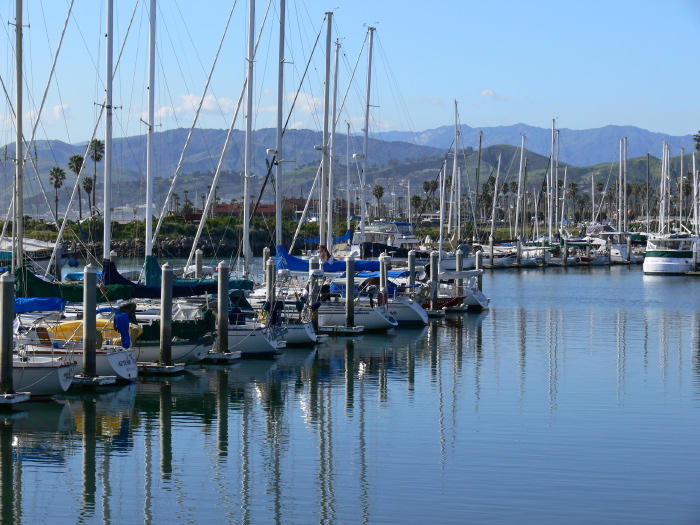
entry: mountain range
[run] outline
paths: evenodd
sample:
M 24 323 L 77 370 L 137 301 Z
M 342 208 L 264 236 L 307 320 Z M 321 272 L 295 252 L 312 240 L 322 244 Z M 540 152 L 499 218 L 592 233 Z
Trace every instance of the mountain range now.
M 629 180 L 643 180 L 646 162 L 631 162 L 636 157 L 660 157 L 662 140 L 668 142 L 674 155 L 678 156 L 683 146 L 687 155 L 694 149 L 693 135 L 673 136 L 651 132 L 631 126 L 608 126 L 589 130 L 559 129 L 559 166 L 569 166 L 569 180 L 585 184 L 596 174 L 608 172 L 609 179 L 620 156 L 619 139 L 627 136 L 630 167 Z M 454 126 L 444 126 L 418 133 L 384 132 L 374 135 L 369 139 L 367 185 L 410 181 L 413 194 L 422 194 L 421 185 L 424 180 L 435 178 L 453 144 Z M 551 130 L 520 124 L 479 129 L 464 125 L 460 126 L 460 156 L 464 156 L 466 173 L 474 180 L 480 132 L 482 136 L 481 172 L 485 178 L 494 171 L 499 152 L 502 156 L 502 177 L 517 176 L 519 148 L 524 134 L 529 173 L 533 181 L 548 169 L 551 146 Z M 175 190 L 189 196 L 196 206 L 211 184 L 228 130 L 198 129 L 193 132 Z M 285 174 L 282 184 L 283 195 L 293 197 L 309 196 L 320 160 L 321 132 L 291 129 L 284 134 L 284 146 L 280 161 Z M 113 139 L 114 206 L 133 206 L 143 202 L 146 147 L 145 135 Z M 86 143 L 69 144 L 59 141 L 37 141 L 32 152 L 39 175 L 48 197 L 44 199 L 30 168 L 26 178 L 25 196 L 39 208 L 49 201 L 53 207 L 53 189 L 48 182 L 48 171 L 58 165 L 66 171 L 66 186 L 60 190 L 61 209 L 66 204 L 75 178 L 66 165 L 73 154 L 86 155 Z M 188 134 L 187 129 L 175 129 L 155 133 L 156 178 L 155 197 L 157 202 L 162 202 L 178 165 Z M 243 147 L 243 131 L 234 131 L 222 168 L 218 195 L 222 200 L 239 199 L 242 195 Z M 266 151 L 275 147 L 275 129 L 262 129 L 253 132 L 253 194 L 259 191 L 273 156 Z M 346 150 L 352 155 L 362 152 L 362 137 L 336 134 L 336 179 L 342 187 L 346 186 Z M 5 180 L 4 189 L 0 191 L 0 205 L 9 205 L 14 164 L 7 161 L 0 166 L 0 176 Z M 356 186 L 363 159 L 352 159 L 350 166 L 352 184 Z M 98 203 L 101 199 L 103 168 L 101 164 L 97 165 Z M 89 161 L 83 173 L 91 177 L 96 167 Z M 8 158 L 14 154 L 14 143 L 6 146 Z M 272 200 L 271 193 L 262 200 Z

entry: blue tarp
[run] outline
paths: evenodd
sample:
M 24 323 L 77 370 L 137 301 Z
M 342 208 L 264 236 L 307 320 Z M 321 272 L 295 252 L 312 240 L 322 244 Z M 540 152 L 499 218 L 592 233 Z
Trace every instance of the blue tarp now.
M 21 313 L 44 311 L 62 311 L 65 309 L 66 301 L 60 298 L 56 297 L 20 298 L 22 297 L 14 299 L 14 309 L 16 314 Z
M 69 272 L 64 275 L 65 280 L 72 281 L 84 281 L 84 271 L 79 271 L 77 272 Z M 97 271 L 96 274 L 98 282 L 102 280 L 102 272 Z
M 350 230 L 347 230 L 343 236 L 333 238 L 333 243 L 337 243 L 346 242 L 350 241 L 352 235 Z M 316 237 L 318 238 L 308 239 L 303 240 L 306 243 L 313 243 L 317 244 L 320 243 L 320 237 Z
M 393 278 L 398 278 L 407 277 L 411 274 L 406 270 L 388 270 L 387 273 L 388 277 Z M 356 277 L 365 278 L 376 277 L 380 277 L 379 272 L 358 272 Z
M 309 272 L 309 261 L 301 258 L 290 255 L 284 247 L 278 245 L 276 248 L 276 265 L 277 269 L 287 269 L 291 271 Z M 345 261 L 323 262 L 322 268 L 323 272 L 341 273 L 345 271 L 346 267 Z M 379 261 L 371 261 L 355 260 L 355 271 L 375 271 L 379 270 Z

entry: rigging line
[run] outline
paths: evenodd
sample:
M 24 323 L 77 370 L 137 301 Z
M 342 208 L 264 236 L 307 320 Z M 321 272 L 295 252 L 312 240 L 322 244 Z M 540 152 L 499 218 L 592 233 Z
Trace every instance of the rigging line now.
M 259 102 L 264 89 L 261 81 L 259 84 L 258 98 L 258 105 L 255 107 L 258 109 L 255 113 L 255 121 L 257 122 L 259 112 Z M 269 0 L 268 4 L 262 23 L 261 27 L 265 26 L 268 15 L 269 15 L 273 0 Z M 270 50 L 272 43 L 272 38 L 267 39 L 268 44 L 267 53 L 268 58 L 269 56 Z M 265 68 L 259 78 L 265 78 L 265 73 L 266 69 Z M 265 62 L 266 66 L 269 61 L 266 60 Z M 257 127 L 254 123 L 254 128 Z M 253 151 L 253 157 L 255 154 Z M 254 159 L 253 162 L 254 165 Z
M 44 187 L 38 172 L 38 167 L 35 159 L 31 155 L 31 146 L 33 145 L 36 132 L 47 96 L 53 74 L 55 71 L 56 63 L 61 49 L 67 26 L 71 13 L 74 1 L 71 1 L 68 14 L 65 22 L 57 50 L 55 54 L 50 73 L 39 110 L 36 117 L 30 140 L 28 143 L 24 137 L 22 139 L 26 149 L 26 153 L 24 160 L 30 159 L 36 174 L 37 180 L 53 220 L 56 222 L 58 218 L 54 215 L 54 211 L 50 204 Z M 16 119 L 16 113 L 6 90 L 4 82 L 2 84 L 11 110 Z M 0 235 L 0 239 L 5 237 L 6 233 L 6 223 Z M 18 158 L 23 152 L 14 152 Z
M 83 162 L 77 176 L 76 181 L 65 215 L 58 233 L 57 239 L 49 262 L 47 268 L 51 268 L 51 267 L 56 259 L 58 247 L 63 234 L 63 232 L 68 221 L 68 214 L 71 208 L 78 187 L 80 183 L 80 179 L 87 162 Z M 89 157 L 90 149 L 90 145 L 94 139 L 104 111 L 104 105 L 102 105 L 99 114 L 92 132 L 91 137 L 87 144 L 86 150 L 83 156 L 85 160 Z M 48 275 L 48 269 L 47 270 L 45 275 Z
M 234 11 L 237 4 L 237 0 L 235 0 L 230 12 L 216 53 L 201 97 L 198 105 L 192 125 L 189 132 L 179 160 L 167 195 L 157 224 L 153 236 L 153 243 L 156 240 L 165 216 L 167 204 L 172 196 L 176 182 L 180 174 L 181 168 L 196 125 L 198 121 L 199 115 L 212 79 L 213 73 L 219 57 L 230 23 Z
M 439 178 L 443 168 L 445 162 L 447 161 L 450 151 L 452 151 L 452 147 L 454 146 L 454 138 L 448 150 L 445 154 L 441 160 L 440 164 L 440 168 L 438 169 L 438 173 L 434 180 L 437 184 L 433 187 L 430 188 L 430 192 L 426 196 L 426 198 L 420 211 L 416 221 L 420 220 L 427 205 L 429 200 L 430 196 L 433 195 L 439 186 Z
M 31 148 L 34 144 L 35 140 L 36 132 L 38 126 L 41 118 L 53 77 L 55 72 L 56 66 L 72 11 L 74 0 L 71 1 L 58 45 L 52 64 L 47 82 L 35 120 L 29 142 L 26 146 L 27 150 L 27 155 L 25 156 L 25 160 L 31 156 Z
M 363 44 L 359 53 L 354 67 L 352 70 L 350 79 L 348 81 L 348 86 L 335 117 L 336 118 L 335 125 L 339 123 L 341 114 L 344 109 L 345 103 L 349 93 L 350 89 L 353 84 L 353 80 L 356 72 L 359 65 L 362 54 L 366 43 L 368 38 L 366 34 Z
M 403 114 L 408 121 L 408 128 L 414 134 L 414 142 L 416 137 L 415 126 L 412 121 L 410 112 L 404 99 L 401 95 L 400 86 L 391 67 L 391 63 L 388 59 L 379 34 L 375 31 L 375 35 L 379 50 L 379 54 L 382 59 L 382 63 L 388 71 L 388 77 L 391 81 L 389 84 L 392 93 L 398 93 L 398 96 L 394 96 L 394 100 L 398 100 L 399 104 L 403 111 L 403 113 L 399 113 L 400 118 Z
M 251 213 L 251 218 L 255 213 L 260 203 L 264 191 L 272 172 L 273 167 L 277 161 L 277 156 L 282 152 L 278 152 L 272 157 L 272 161 L 268 163 L 267 172 L 260 191 L 255 205 Z M 294 105 L 296 101 L 296 97 L 289 111 L 289 113 L 281 134 L 284 136 L 288 123 L 291 118 Z M 303 76 L 299 84 L 299 89 L 297 89 L 296 94 L 298 95 L 304 80 Z M 305 75 L 313 55 L 313 49 L 312 54 L 309 59 L 304 75 Z M 318 43 L 323 27 L 322 27 L 315 42 Z M 326 18 L 324 15 L 324 22 Z M 325 143 L 324 146 L 328 146 Z
M 202 215 L 204 216 L 209 208 L 222 170 L 226 154 L 233 134 L 234 128 L 248 84 L 248 78 L 246 75 L 239 97 L 233 119 L 232 119 L 217 167 L 211 187 L 212 188 L 207 197 L 205 208 Z M 200 221 L 193 245 L 188 258 L 186 266 L 190 265 L 196 250 L 196 245 L 206 222 L 203 218 Z M 256 59 L 258 47 L 264 30 L 264 24 L 267 18 L 267 11 L 265 17 L 259 30 L 253 50 L 253 55 L 252 60 Z M 243 177 L 250 176 L 244 172 Z M 244 208 L 249 204 L 243 203 Z
M 300 88 L 308 72 L 312 57 L 315 50 L 317 46 L 321 35 L 323 31 L 323 25 L 325 24 L 322 23 L 308 61 L 300 82 L 299 83 Z M 288 117 L 284 125 L 282 135 L 284 135 L 285 130 L 286 130 L 292 115 L 293 110 L 300 92 L 300 90 L 297 90 L 293 99 L 289 113 Z M 323 17 L 323 23 L 326 20 L 326 16 Z

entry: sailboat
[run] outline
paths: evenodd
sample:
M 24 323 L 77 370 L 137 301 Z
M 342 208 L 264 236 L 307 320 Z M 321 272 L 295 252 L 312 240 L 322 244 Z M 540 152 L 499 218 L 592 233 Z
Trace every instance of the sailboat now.
M 172 327 L 173 340 L 171 348 L 172 362 L 190 364 L 202 360 L 212 347 L 216 333 L 213 312 L 198 319 L 185 322 L 174 321 Z M 153 255 L 152 220 L 152 202 L 154 154 L 153 133 L 155 98 L 155 42 L 156 20 L 156 0 L 151 0 L 149 16 L 149 74 L 147 139 L 146 186 L 146 259 Z M 107 129 L 105 153 L 105 232 L 103 259 L 103 279 L 106 284 L 121 285 L 132 290 L 133 298 L 148 299 L 159 299 L 161 295 L 160 286 L 139 285 L 130 281 L 119 274 L 114 263 L 110 258 L 109 211 L 111 199 L 109 188 L 111 161 L 108 157 L 108 153 L 111 149 L 111 90 L 108 99 Z M 120 310 L 130 316 L 131 321 L 140 325 L 143 332 L 135 342 L 134 346 L 137 362 L 157 362 L 160 357 L 160 327 L 159 310 L 154 311 L 153 305 L 142 303 L 120 306 Z M 217 284 L 213 279 L 211 283 L 178 284 L 173 286 L 173 297 L 188 297 L 216 292 Z M 109 91 L 112 76 L 111 53 L 108 53 L 108 67 L 107 74 Z
M 41 355 L 35 351 L 35 345 L 24 343 L 15 336 L 14 341 L 15 350 L 13 354 L 13 387 L 19 391 L 28 391 L 34 397 L 46 397 L 61 393 L 68 389 L 74 377 L 76 364 L 73 356 L 61 355 Z M 23 0 L 16 0 L 15 42 L 16 64 L 16 167 L 14 185 L 13 208 L 14 212 L 13 223 L 13 233 L 12 266 L 15 270 L 24 266 L 23 224 L 23 141 L 22 126 L 23 104 L 22 42 L 23 20 Z

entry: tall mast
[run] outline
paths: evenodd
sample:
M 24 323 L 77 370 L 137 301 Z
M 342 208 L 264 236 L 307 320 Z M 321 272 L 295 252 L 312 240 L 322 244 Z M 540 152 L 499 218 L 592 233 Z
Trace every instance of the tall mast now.
M 591 176 L 591 199 L 592 203 L 591 212 L 591 223 L 595 222 L 595 174 L 594 172 Z
M 477 160 L 476 175 L 476 180 L 475 199 L 474 204 L 472 208 L 474 211 L 474 219 L 473 238 L 474 242 L 478 242 L 478 222 L 476 218 L 478 212 L 477 207 L 479 192 L 480 165 L 481 161 L 482 149 L 482 145 L 483 131 L 479 131 L 479 140 Z
M 547 178 L 547 211 L 548 233 L 549 242 L 551 243 L 553 234 L 552 230 L 553 186 L 553 181 L 554 177 L 553 173 L 554 161 L 555 135 L 555 119 L 552 119 L 551 140 L 551 148 L 549 172 Z
M 155 67 L 156 23 L 156 0 L 150 0 L 149 35 L 149 54 L 148 103 L 147 142 L 146 171 L 146 199 L 145 222 L 146 237 L 145 240 L 145 255 L 148 257 L 152 255 L 153 242 L 152 233 L 153 176 L 154 162 L 154 108 L 155 86 Z
M 518 184 L 516 202 L 515 227 L 515 236 L 517 240 L 519 237 L 519 224 L 520 218 L 521 196 L 521 191 L 523 174 L 524 164 L 524 153 L 525 135 L 521 135 L 521 149 L 519 171 Z
M 558 213 L 559 203 L 559 184 L 558 174 L 559 152 L 560 141 L 559 134 L 559 130 L 555 130 L 556 151 L 554 169 L 554 209 L 554 222 L 556 223 Z
M 368 34 L 369 38 L 368 45 L 368 65 L 367 74 L 366 101 L 364 127 L 363 160 L 363 167 L 361 175 L 361 187 L 360 191 L 361 199 L 361 226 L 360 230 L 361 236 L 361 242 L 365 242 L 365 230 L 366 214 L 365 195 L 366 175 L 368 163 L 368 136 L 369 120 L 371 79 L 372 65 L 373 41 L 374 27 L 368 27 Z
M 498 181 L 500 172 L 501 158 L 501 154 L 499 153 L 497 164 L 497 168 L 495 180 L 493 201 L 492 203 L 491 226 L 489 242 L 492 243 L 494 239 L 495 225 L 495 217 L 497 201 L 498 193 Z
M 276 233 L 275 238 L 277 247 L 283 245 L 282 232 L 282 189 L 281 185 L 282 171 L 282 162 L 280 161 L 282 153 L 283 98 L 284 82 L 283 84 L 285 48 L 285 26 L 286 0 L 280 0 L 280 17 L 279 21 L 280 25 L 278 59 L 278 81 L 277 104 L 277 126 L 276 149 L 276 160 L 275 164 L 276 174 L 275 184 L 276 198 Z
M 623 230 L 622 217 L 622 201 L 623 167 L 623 139 L 620 139 L 619 144 L 619 152 L 618 186 L 618 202 L 617 225 L 617 229 L 621 231 Z
M 682 230 L 683 218 L 683 209 L 684 187 L 684 147 L 681 147 L 680 164 L 679 204 L 680 209 L 679 212 L 680 223 L 679 225 Z
M 112 98 L 113 76 L 112 72 L 113 66 L 113 0 L 108 0 L 106 12 L 106 36 L 107 40 L 106 51 L 106 88 L 105 107 L 106 111 L 105 130 L 104 159 L 104 211 L 103 260 L 110 261 L 111 243 L 111 179 L 112 157 L 112 119 L 113 115 Z
M 624 154 L 623 167 L 623 182 L 622 186 L 623 204 L 623 224 L 624 226 L 623 231 L 628 231 L 628 212 L 627 189 L 627 137 L 623 137 L 623 150 Z
M 453 175 L 453 179 L 452 184 L 453 188 L 457 188 L 459 179 L 458 172 L 458 103 L 456 99 L 454 102 L 454 152 L 453 167 L 452 171 Z M 459 219 L 460 215 L 459 198 L 459 190 L 457 190 L 457 205 L 455 209 L 456 214 L 455 217 L 457 236 L 458 241 L 461 233 L 460 229 L 461 225 Z M 451 211 L 453 207 L 451 203 Z
M 698 227 L 698 182 L 695 156 L 695 152 L 692 152 L 692 159 L 693 181 L 693 232 L 696 236 L 700 233 Z
M 330 81 L 332 34 L 332 12 L 326 12 L 327 25 L 326 38 L 326 54 L 324 92 L 323 123 L 322 143 L 321 147 L 322 155 L 321 181 L 320 190 L 320 200 L 319 205 L 320 209 L 319 220 L 319 243 L 325 242 L 326 234 L 326 213 L 328 202 L 327 194 L 328 189 L 329 167 L 329 122 L 330 100 Z
M 350 123 L 346 122 L 347 131 L 346 138 L 346 179 L 347 217 L 347 230 L 350 230 L 351 226 L 351 201 L 350 178 Z
M 330 146 L 329 157 L 330 165 L 328 183 L 328 215 L 327 220 L 328 224 L 327 239 L 326 245 L 330 253 L 333 243 L 333 162 L 335 155 L 335 139 L 337 116 L 336 117 L 337 105 L 338 69 L 340 42 L 341 41 L 337 40 L 335 54 L 335 66 L 332 97 L 331 114 Z
M 247 279 L 249 275 L 252 256 L 249 234 L 250 230 L 250 217 L 251 209 L 249 180 L 253 176 L 252 155 L 252 115 L 254 84 L 253 71 L 254 49 L 255 33 L 254 29 L 255 19 L 255 0 L 249 0 L 249 9 L 248 43 L 247 66 L 246 109 L 245 144 L 244 153 L 244 185 L 243 208 L 244 221 L 243 226 L 243 278 Z
M 23 85 L 22 59 L 23 52 L 22 45 L 22 34 L 23 12 L 22 0 L 16 0 L 16 24 L 15 28 L 16 36 L 16 146 L 15 154 L 16 158 L 16 167 L 14 185 L 14 213 L 12 225 L 13 235 L 13 267 L 16 269 L 21 267 L 23 262 L 23 177 L 22 116 L 23 112 L 22 100 L 23 96 L 22 84 Z
M 646 202 L 647 214 L 646 229 L 647 233 L 650 233 L 650 172 L 650 155 L 651 154 L 647 153 L 646 172 Z M 697 200 L 696 202 L 696 217 L 697 215 Z

